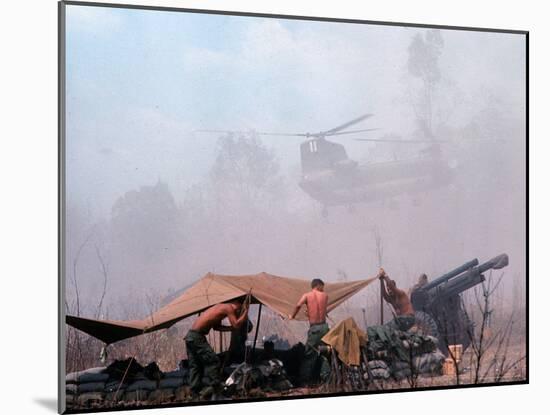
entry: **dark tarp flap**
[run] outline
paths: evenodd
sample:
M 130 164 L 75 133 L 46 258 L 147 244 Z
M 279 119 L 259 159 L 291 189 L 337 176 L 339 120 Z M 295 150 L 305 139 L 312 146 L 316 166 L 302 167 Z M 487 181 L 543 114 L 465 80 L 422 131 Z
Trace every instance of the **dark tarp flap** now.
M 108 344 L 110 344 L 121 340 L 143 334 L 143 328 L 137 321 L 135 325 L 131 322 L 119 321 L 103 321 L 67 315 L 66 318 L 66 323 Z

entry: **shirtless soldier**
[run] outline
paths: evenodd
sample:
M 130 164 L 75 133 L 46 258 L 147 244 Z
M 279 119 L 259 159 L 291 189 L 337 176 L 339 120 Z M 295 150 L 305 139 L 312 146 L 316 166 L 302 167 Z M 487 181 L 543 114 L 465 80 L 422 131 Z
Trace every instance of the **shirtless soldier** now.
M 415 291 L 421 288 L 427 284 L 428 282 L 428 278 L 426 274 L 424 273 L 420 275 L 417 282 L 414 286 L 410 288 L 409 292 L 409 296 Z
M 330 373 L 330 367 L 326 358 L 320 355 L 318 349 L 322 342 L 321 339 L 330 330 L 326 322 L 328 296 L 324 291 L 324 282 L 319 279 L 313 279 L 311 283 L 312 290 L 302 296 L 297 304 L 293 313 L 289 317 L 290 320 L 294 319 L 301 307 L 305 304 L 307 308 L 307 314 L 310 325 L 308 332 L 306 344 L 306 349 L 304 353 L 304 360 L 300 369 L 300 378 L 305 381 L 312 379 L 318 356 L 321 358 L 321 369 L 320 373 L 321 381 L 326 381 Z
M 193 394 L 196 395 L 201 392 L 203 375 L 208 379 L 208 384 L 209 388 L 205 388 L 201 395 L 205 397 L 210 394 L 215 393 L 220 385 L 220 360 L 207 341 L 206 336 L 211 329 L 218 329 L 223 330 L 227 328 L 220 323 L 227 317 L 233 329 L 239 329 L 244 322 L 247 321 L 248 313 L 248 303 L 243 305 L 242 301 L 236 300 L 230 302 L 217 304 L 209 308 L 198 317 L 185 337 L 185 342 L 188 356 L 189 370 L 189 383 Z
M 406 331 L 412 327 L 415 323 L 415 319 L 414 310 L 406 292 L 398 288 L 397 287 L 395 281 L 389 278 L 383 269 L 380 269 L 379 278 L 386 283 L 382 285 L 382 293 L 384 300 L 393 306 L 396 316 L 390 324 L 402 331 Z

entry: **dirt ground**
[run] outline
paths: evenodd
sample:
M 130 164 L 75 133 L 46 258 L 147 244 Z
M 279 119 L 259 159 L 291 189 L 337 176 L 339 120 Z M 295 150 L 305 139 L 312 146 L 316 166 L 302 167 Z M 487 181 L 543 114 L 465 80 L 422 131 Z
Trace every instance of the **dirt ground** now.
M 418 388 L 423 388 L 478 384 L 510 383 L 526 380 L 527 369 L 525 355 L 525 344 L 516 344 L 508 348 L 506 352 L 491 349 L 487 350 L 485 357 L 482 361 L 476 377 L 476 361 L 475 354 L 470 348 L 463 356 L 462 361 L 458 364 L 459 376 L 453 375 L 436 375 L 432 376 L 420 375 L 415 378 L 406 378 L 398 381 L 394 380 L 374 380 L 366 390 L 353 390 L 348 387 L 336 389 L 323 385 L 315 387 L 309 387 L 293 388 L 284 392 L 265 392 L 259 389 L 250 390 L 248 396 L 235 397 L 231 400 L 243 400 L 259 398 L 274 398 L 300 396 L 318 396 L 327 394 L 347 392 L 365 392 L 391 390 L 408 390 Z M 70 406 L 73 410 L 111 408 L 115 407 L 128 409 L 153 405 L 165 405 L 184 404 L 192 402 L 190 396 L 186 393 L 176 394 L 176 399 L 165 402 L 152 402 L 148 401 L 128 403 L 104 403 L 90 407 Z M 499 357 L 504 356 L 504 361 Z M 505 368 L 504 374 L 501 368 Z
M 400 380 L 374 380 L 366 391 L 397 390 L 463 385 L 505 383 L 524 381 L 527 379 L 526 351 L 525 344 L 517 344 L 509 347 L 505 354 L 495 348 L 487 350 L 476 376 L 477 359 L 474 352 L 470 349 L 463 355 L 461 362 L 457 364 L 459 376 L 453 375 L 420 375 L 416 378 L 407 378 Z M 270 394 L 266 396 L 291 396 L 314 395 L 344 392 L 360 392 L 345 387 L 338 390 L 330 389 L 325 386 L 314 388 L 295 388 L 282 394 Z

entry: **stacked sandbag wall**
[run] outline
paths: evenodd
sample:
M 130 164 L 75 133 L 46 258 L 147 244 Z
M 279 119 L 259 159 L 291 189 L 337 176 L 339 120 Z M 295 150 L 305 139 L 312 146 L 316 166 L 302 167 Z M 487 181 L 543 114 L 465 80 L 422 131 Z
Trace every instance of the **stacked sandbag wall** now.
M 166 373 L 158 372 L 152 377 L 143 372 L 136 373 L 126 377 L 109 373 L 108 367 L 98 367 L 78 372 L 69 373 L 66 377 L 67 408 L 85 408 L 123 406 L 145 405 L 166 403 L 176 401 L 186 401 L 190 396 L 188 385 L 188 371 L 183 368 Z

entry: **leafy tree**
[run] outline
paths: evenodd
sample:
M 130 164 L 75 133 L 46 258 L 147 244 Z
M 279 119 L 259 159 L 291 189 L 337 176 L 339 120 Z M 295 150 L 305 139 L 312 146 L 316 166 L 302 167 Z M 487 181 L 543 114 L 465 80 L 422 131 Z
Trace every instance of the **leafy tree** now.
M 114 203 L 112 210 L 112 217 L 111 222 L 114 238 L 120 248 L 128 254 L 146 258 L 156 257 L 167 249 L 175 246 L 178 241 L 179 228 L 178 209 L 174 199 L 167 185 L 159 180 L 154 186 L 143 186 L 138 190 L 134 190 L 127 192 Z
M 210 179 L 218 195 L 228 201 L 256 205 L 259 201 L 272 198 L 273 194 L 280 188 L 281 181 L 278 163 L 273 152 L 266 148 L 256 136 L 250 136 L 230 134 L 219 139 L 217 156 L 210 173 Z
M 444 45 L 443 39 L 439 30 L 427 30 L 424 34 L 419 33 L 414 36 L 408 48 L 408 73 L 421 81 L 421 86 L 417 94 L 413 98 L 413 106 L 418 123 L 418 129 L 420 134 L 428 137 L 433 137 L 434 97 L 437 88 L 441 80 L 441 72 L 439 66 L 439 61 Z

